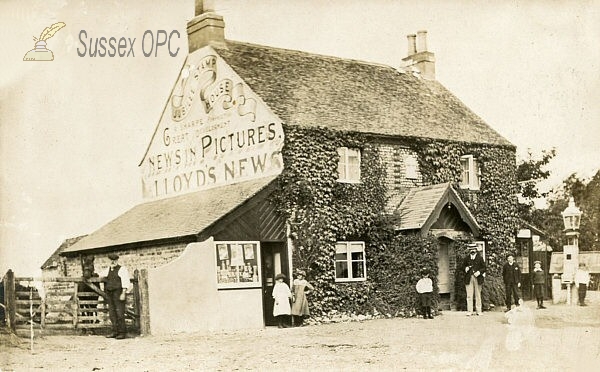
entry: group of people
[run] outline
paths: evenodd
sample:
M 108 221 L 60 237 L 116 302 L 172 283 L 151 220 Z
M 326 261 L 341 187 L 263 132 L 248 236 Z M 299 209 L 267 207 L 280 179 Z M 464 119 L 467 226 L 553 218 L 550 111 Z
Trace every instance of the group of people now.
M 291 315 L 293 325 L 301 326 L 304 320 L 310 313 L 307 296 L 314 288 L 306 279 L 306 272 L 298 269 L 292 284 L 292 289 L 285 283 L 286 277 L 283 273 L 276 275 L 272 295 L 274 301 L 273 308 L 273 314 L 276 319 L 279 328 L 287 328 L 286 319 Z M 108 255 L 111 265 L 99 274 L 105 278 L 104 290 L 109 309 L 109 314 L 112 326 L 112 333 L 106 337 L 122 339 L 127 337 L 125 321 L 125 307 L 126 293 L 132 288 L 128 269 L 118 263 L 119 255 L 112 253 Z M 482 256 L 478 252 L 476 244 L 468 244 L 468 254 L 462 262 L 460 270 L 464 271 L 464 282 L 467 300 L 467 316 L 478 315 L 482 314 L 481 292 L 486 272 L 486 266 Z M 505 289 L 505 298 L 506 312 L 511 311 L 513 303 L 518 307 L 523 302 L 519 295 L 521 287 L 521 271 L 513 255 L 509 255 L 502 269 L 502 273 Z M 416 286 L 422 313 L 424 319 L 433 319 L 432 307 L 433 283 L 428 269 L 422 268 L 421 273 L 421 279 L 417 282 Z M 534 292 L 537 302 L 537 309 L 545 309 L 543 302 L 544 298 L 545 274 L 541 267 L 541 261 L 535 261 L 532 276 Z M 586 293 L 590 278 L 586 265 L 582 263 L 576 273 L 574 279 L 578 292 L 580 306 L 585 306 Z M 84 276 L 89 277 L 89 272 Z
M 306 279 L 306 273 L 302 270 L 297 270 L 295 279 L 293 281 L 291 290 L 285 282 L 286 276 L 281 273 L 276 275 L 275 280 L 276 282 L 273 288 L 272 295 L 274 301 L 273 310 L 273 314 L 276 319 L 279 328 L 287 328 L 286 318 L 291 315 L 292 317 L 292 325 L 299 326 L 303 325 L 304 318 L 310 315 L 307 296 L 314 288 Z
M 467 295 L 467 316 L 480 315 L 482 310 L 481 291 L 483 284 L 486 270 L 486 266 L 484 260 L 478 252 L 476 244 L 468 244 L 469 253 L 462 263 L 462 269 L 465 273 L 465 284 Z M 513 304 L 518 307 L 522 304 L 522 300 L 519 295 L 522 285 L 521 280 L 521 269 L 516 262 L 513 255 L 509 254 L 507 257 L 507 261 L 502 268 L 502 274 L 505 290 L 505 312 L 510 312 Z M 546 276 L 540 261 L 534 261 L 534 265 L 532 276 L 533 292 L 537 302 L 537 309 L 547 309 L 544 305 L 544 294 L 545 290 Z M 574 276 L 574 282 L 578 290 L 579 300 L 579 306 L 586 306 L 585 301 L 587 287 L 590 280 L 590 276 L 585 263 L 580 263 L 579 267 Z M 473 313 L 473 299 L 475 299 L 475 313 Z

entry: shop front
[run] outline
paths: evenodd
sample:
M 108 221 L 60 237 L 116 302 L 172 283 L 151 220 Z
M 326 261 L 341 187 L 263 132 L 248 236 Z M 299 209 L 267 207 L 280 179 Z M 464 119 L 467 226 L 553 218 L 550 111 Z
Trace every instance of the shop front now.
M 257 329 L 276 324 L 272 315 L 273 301 L 271 296 L 275 274 L 280 273 L 289 274 L 289 264 L 286 242 L 235 241 L 217 241 L 210 238 L 205 241 L 189 244 L 179 258 L 166 265 L 148 270 L 148 284 L 151 334 L 169 334 L 174 332 L 215 331 L 242 329 Z

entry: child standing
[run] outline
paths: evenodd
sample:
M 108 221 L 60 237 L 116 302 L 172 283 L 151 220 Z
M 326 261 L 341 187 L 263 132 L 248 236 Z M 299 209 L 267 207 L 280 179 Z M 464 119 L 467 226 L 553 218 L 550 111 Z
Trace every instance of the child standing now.
M 286 277 L 285 275 L 280 273 L 275 276 L 276 283 L 275 284 L 272 292 L 272 296 L 274 300 L 273 313 L 274 316 L 277 320 L 278 324 L 278 328 L 283 328 L 288 326 L 284 324 L 284 319 L 287 314 L 288 317 L 291 313 L 290 299 L 292 298 L 291 292 L 288 286 L 284 281 Z
M 434 318 L 431 312 L 431 306 L 433 291 L 433 283 L 429 276 L 429 271 L 425 268 L 421 269 L 422 278 L 416 283 L 416 289 L 418 293 L 423 316 L 423 319 L 432 319 Z
M 587 290 L 587 286 L 589 285 L 590 277 L 589 271 L 587 269 L 587 265 L 584 263 L 580 263 L 578 268 L 575 274 L 575 284 L 578 290 L 579 304 L 581 306 L 586 306 L 585 301 L 586 294 Z
M 542 270 L 540 261 L 535 261 L 534 264 L 533 275 L 533 279 L 534 291 L 537 301 L 537 305 L 538 303 L 537 309 L 544 309 L 546 308 L 543 304 L 544 295 L 545 277 L 544 271 Z
M 312 285 L 305 279 L 306 273 L 302 270 L 298 270 L 296 273 L 296 277 L 293 282 L 293 291 L 292 306 L 291 313 L 295 321 L 294 324 L 300 326 L 303 324 L 304 317 L 310 315 L 310 313 L 307 299 L 307 295 L 314 289 Z

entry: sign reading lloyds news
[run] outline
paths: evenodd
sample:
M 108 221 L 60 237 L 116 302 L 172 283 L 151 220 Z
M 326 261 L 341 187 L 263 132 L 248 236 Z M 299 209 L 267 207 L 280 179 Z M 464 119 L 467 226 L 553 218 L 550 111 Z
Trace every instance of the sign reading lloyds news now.
M 283 168 L 281 153 L 284 137 L 282 125 L 278 118 L 213 49 L 207 46 L 189 55 L 186 61 L 160 120 L 149 147 L 140 166 L 142 176 L 144 198 L 162 198 L 258 178 L 279 174 Z

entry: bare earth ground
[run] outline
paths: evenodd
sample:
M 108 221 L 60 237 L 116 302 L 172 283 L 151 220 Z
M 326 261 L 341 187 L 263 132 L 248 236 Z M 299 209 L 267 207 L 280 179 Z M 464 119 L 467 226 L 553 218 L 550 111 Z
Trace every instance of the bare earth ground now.
M 283 329 L 272 328 L 214 334 L 181 334 L 130 338 L 125 340 L 107 339 L 101 336 L 47 336 L 35 339 L 33 354 L 28 339 L 14 340 L 4 335 L 0 349 L 0 371 L 63 370 L 90 371 L 177 371 L 198 370 L 221 371 L 244 370 L 290 370 L 371 371 L 410 370 L 565 370 L 600 371 L 600 292 L 591 292 L 587 307 L 547 304 L 547 310 L 536 310 L 534 301 L 526 303 L 535 317 L 535 326 L 525 330 L 508 325 L 502 312 L 487 312 L 478 317 L 466 317 L 464 312 L 446 312 L 432 320 L 394 318 Z

